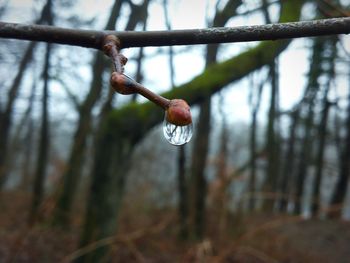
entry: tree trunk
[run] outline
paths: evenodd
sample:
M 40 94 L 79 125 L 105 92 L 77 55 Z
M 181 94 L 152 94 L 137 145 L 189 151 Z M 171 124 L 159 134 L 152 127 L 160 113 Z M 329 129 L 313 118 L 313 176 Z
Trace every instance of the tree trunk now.
M 198 240 L 202 238 L 204 229 L 205 219 L 205 202 L 207 190 L 207 185 L 206 180 L 204 175 L 204 171 L 206 166 L 206 161 L 208 149 L 208 142 L 210 127 L 210 105 L 211 101 L 208 97 L 201 105 L 199 119 L 197 127 L 197 134 L 194 141 L 191 170 L 190 195 L 190 229 L 191 233 L 190 234 L 191 238 Z
M 257 115 L 259 111 L 261 99 L 261 95 L 263 90 L 263 83 L 261 83 L 258 88 L 258 92 L 256 96 L 252 95 L 254 94 L 253 87 L 252 88 L 251 102 L 252 106 L 252 110 L 251 117 L 252 119 L 250 133 L 250 175 L 248 183 L 249 193 L 250 191 L 251 195 L 249 199 L 248 208 L 252 212 L 255 208 L 255 194 L 256 188 L 255 190 L 256 180 L 256 161 L 257 157 L 256 142 L 257 120 Z
M 118 136 L 118 131 L 114 134 L 106 129 L 105 123 L 98 140 L 95 156 L 95 164 L 92 173 L 92 180 L 89 198 L 87 203 L 87 207 L 84 226 L 80 241 L 79 247 L 84 247 L 93 242 L 107 237 L 116 231 L 117 225 L 117 217 L 122 199 L 125 181 L 125 176 L 127 172 L 131 153 L 134 143 L 128 138 L 122 135 Z M 77 259 L 76 262 L 102 262 L 103 259 L 108 261 L 109 246 L 100 247 L 89 253 Z
M 228 146 L 229 140 L 229 131 L 227 127 L 226 118 L 223 116 L 223 121 L 220 142 L 220 147 L 218 157 L 217 166 L 216 179 L 219 180 L 219 184 L 216 203 L 214 201 L 214 212 L 217 211 L 218 223 L 218 233 L 220 237 L 224 237 L 226 233 L 227 229 L 227 212 L 228 210 L 227 205 L 229 198 L 228 189 L 229 183 L 227 171 Z M 225 113 L 221 112 L 224 116 Z
M 185 146 L 180 146 L 178 152 L 178 185 L 179 201 L 178 205 L 179 219 L 179 223 L 180 227 L 179 232 L 179 238 L 182 240 L 186 240 L 188 237 L 188 196 L 186 182 L 186 168 L 185 170 L 186 159 Z
M 319 127 L 319 141 L 317 154 L 316 159 L 316 173 L 312 197 L 311 212 L 312 216 L 316 217 L 319 211 L 321 204 L 321 199 L 320 192 L 324 163 L 324 156 L 326 140 L 327 133 L 327 129 L 328 115 L 331 103 L 327 100 L 328 89 L 325 95 L 324 94 L 324 98 L 323 107 L 324 107 Z
M 51 54 L 52 44 L 46 44 L 46 50 L 44 66 L 42 78 L 43 78 L 43 84 L 42 107 L 42 119 L 40 135 L 39 144 L 36 167 L 36 171 L 34 177 L 33 193 L 31 205 L 31 209 L 29 215 L 29 223 L 31 224 L 35 223 L 36 220 L 40 219 L 40 213 L 39 209 L 42 202 L 44 196 L 46 172 L 49 160 L 49 146 L 50 142 L 49 125 L 48 98 L 49 100 L 49 87 L 50 75 L 49 77 L 50 65 Z M 48 25 L 53 25 L 52 0 L 48 0 L 46 10 L 43 16 Z
M 69 225 L 70 217 L 74 198 L 81 175 L 86 147 L 87 139 L 90 132 L 92 117 L 92 109 L 100 97 L 102 86 L 102 79 L 103 73 L 107 67 L 104 56 L 100 51 L 95 57 L 92 66 L 92 80 L 89 92 L 85 100 L 80 108 L 78 125 L 74 135 L 73 144 L 69 156 L 66 168 L 63 175 L 63 186 L 59 194 L 56 207 L 54 212 L 53 223 L 55 225 L 66 227 Z M 121 7 L 123 0 L 115 0 L 110 16 L 105 28 L 107 30 L 113 30 L 115 26 Z
M 287 147 L 286 154 L 284 160 L 283 170 L 280 187 L 280 191 L 281 196 L 277 208 L 279 212 L 286 212 L 288 204 L 288 196 L 292 179 L 294 174 L 294 170 L 296 162 L 295 154 L 296 134 L 298 124 L 299 120 L 299 115 L 300 113 L 297 107 L 291 114 L 291 124 L 289 134 L 289 138 L 287 142 Z
M 189 231 L 188 224 L 189 218 L 188 211 L 189 213 L 188 200 L 188 188 L 186 176 L 186 145 L 178 146 L 177 172 L 178 186 L 178 210 L 179 226 L 179 230 L 178 235 L 180 240 L 187 240 L 189 236 Z M 175 86 L 175 77 L 174 60 L 174 56 L 173 47 L 169 45 L 168 54 L 168 60 L 170 75 L 170 84 L 173 89 Z M 167 31 L 172 29 L 168 12 L 168 0 L 163 0 L 163 9 Z
M 0 112 L 0 189 L 3 187 L 7 179 L 7 167 L 6 167 L 8 148 L 9 134 L 12 124 L 12 114 L 14 106 L 15 101 L 18 95 L 19 89 L 27 68 L 32 59 L 33 53 L 36 46 L 38 42 L 31 42 L 28 46 L 19 65 L 18 71 L 12 83 L 8 93 L 8 97 L 6 106 L 3 112 Z M 41 14 L 39 18 L 35 23 L 40 24 L 46 21 L 47 23 L 47 15 L 51 6 L 51 1 L 47 1 L 46 5 L 43 8 Z
M 278 154 L 278 142 L 276 130 L 276 123 L 278 108 L 278 79 L 277 66 L 276 62 L 273 62 L 270 67 L 271 86 L 270 105 L 268 116 L 268 122 L 267 133 L 266 135 L 267 139 L 266 148 L 268 156 L 266 173 L 266 177 L 264 185 L 264 192 L 269 195 L 276 192 L 277 186 L 277 180 L 279 167 Z M 268 196 L 268 198 L 264 200 L 264 210 L 268 212 L 272 212 L 274 207 L 275 199 Z
M 23 155 L 24 157 L 21 181 L 20 181 L 19 185 L 19 189 L 25 191 L 30 188 L 30 178 L 32 173 L 31 168 L 31 154 L 33 143 L 33 131 L 34 127 L 32 117 L 32 112 L 34 101 L 36 88 L 37 84 L 34 81 L 32 88 L 28 107 L 21 121 L 16 130 L 13 141 L 13 145 L 19 144 L 23 141 L 24 153 Z M 23 139 L 20 134 L 25 130 L 25 126 L 27 126 L 26 132 Z
M 201 104 L 200 107 L 199 120 L 197 128 L 197 136 L 195 137 L 193 151 L 192 155 L 191 176 L 190 216 L 190 225 L 191 237 L 196 240 L 202 239 L 204 230 L 205 220 L 205 204 L 207 189 L 207 185 L 204 172 L 206 165 L 206 161 L 208 150 L 208 143 L 210 131 L 210 112 L 211 98 L 207 97 Z M 229 0 L 222 10 L 217 10 L 212 25 L 215 27 L 220 26 L 224 26 L 229 19 L 230 18 L 235 15 L 237 7 L 241 4 L 241 1 Z M 207 46 L 206 63 L 206 68 L 217 62 L 216 61 L 219 45 L 217 44 L 211 44 Z
M 313 102 L 310 102 L 307 119 L 305 121 L 304 132 L 304 136 L 301 143 L 301 151 L 299 155 L 299 162 L 296 180 L 295 202 L 294 209 L 294 214 L 298 215 L 302 213 L 302 200 L 304 189 L 304 181 L 307 175 L 307 171 L 309 163 L 311 157 L 313 142 L 312 144 L 313 134 L 313 127 L 314 115 Z
M 335 61 L 337 57 L 337 46 L 338 38 L 329 37 L 325 39 L 324 47 L 330 52 L 325 52 L 324 59 L 327 64 L 328 70 L 324 73 L 327 77 L 327 82 L 325 86 L 325 93 L 323 99 L 323 110 L 319 126 L 319 130 L 318 149 L 316 159 L 316 170 L 315 181 L 313 191 L 313 195 L 311 207 L 311 212 L 312 216 L 316 217 L 319 212 L 321 205 L 321 185 L 323 173 L 324 165 L 324 158 L 327 136 L 327 128 L 329 111 L 332 104 L 328 100 L 328 94 L 331 88 L 332 83 L 335 77 L 335 67 L 336 69 Z
M 28 122 L 27 129 L 27 131 L 24 139 L 25 143 L 24 156 L 24 161 L 22 167 L 22 175 L 19 187 L 20 190 L 24 191 L 28 191 L 30 188 L 32 180 L 33 173 L 32 168 L 32 153 L 34 129 L 34 124 L 32 119 L 30 118 Z
M 331 208 L 328 213 L 328 218 L 340 218 L 342 214 L 342 209 L 337 206 L 341 206 L 344 201 L 347 190 L 348 183 L 350 171 L 350 82 L 349 84 L 349 91 L 347 115 L 346 124 L 346 135 L 340 163 L 340 167 L 339 176 L 330 202 Z
M 46 51 L 45 60 L 45 64 L 43 74 L 44 86 L 43 86 L 42 109 L 42 119 L 40 135 L 39 146 L 39 150 L 37 159 L 36 170 L 34 177 L 33 196 L 29 220 L 30 223 L 34 223 L 38 219 L 40 219 L 40 214 L 39 209 L 42 202 L 44 196 L 45 178 L 47 168 L 49 160 L 49 145 L 50 141 L 49 130 L 48 99 L 49 95 L 49 74 L 50 64 L 51 48 L 51 44 L 47 44 Z
M 308 113 L 305 121 L 304 130 L 304 136 L 301 143 L 301 151 L 299 155 L 299 162 L 297 174 L 296 179 L 296 184 L 295 199 L 294 214 L 300 214 L 302 211 L 302 199 L 304 187 L 304 180 L 307 175 L 307 171 L 311 157 L 313 144 L 313 140 L 314 106 L 315 100 L 319 87 L 318 79 L 322 72 L 322 65 L 323 57 L 322 59 L 323 47 L 323 41 L 320 39 L 315 39 L 313 45 L 313 51 L 308 77 L 308 83 L 305 94 L 304 103 L 308 103 L 307 107 Z

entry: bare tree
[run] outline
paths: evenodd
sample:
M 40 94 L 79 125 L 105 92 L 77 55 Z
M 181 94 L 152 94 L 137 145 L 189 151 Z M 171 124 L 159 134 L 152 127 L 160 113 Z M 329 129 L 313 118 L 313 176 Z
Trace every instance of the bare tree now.
M 313 195 L 311 208 L 311 212 L 313 216 L 317 216 L 318 213 L 321 206 L 321 183 L 323 175 L 324 165 L 324 156 L 326 152 L 327 131 L 328 119 L 329 111 L 332 105 L 328 98 L 328 95 L 331 88 L 331 84 L 335 77 L 335 60 L 337 56 L 337 38 L 325 38 L 325 48 L 329 50 L 328 55 L 326 54 L 324 55 L 324 59 L 327 66 L 327 70 L 324 75 L 327 77 L 327 81 L 325 85 L 325 89 L 323 97 L 322 106 L 323 108 L 319 125 L 318 132 L 318 146 L 316 160 L 316 168 L 315 181 L 313 191 Z
M 304 132 L 303 138 L 301 142 L 301 149 L 299 155 L 299 161 L 295 185 L 295 199 L 294 213 L 299 215 L 302 211 L 302 199 L 304 188 L 304 181 L 307 174 L 308 166 L 312 156 L 312 152 L 314 133 L 314 108 L 316 96 L 319 90 L 319 84 L 318 79 L 322 72 L 322 67 L 321 69 L 322 62 L 323 42 L 319 39 L 315 39 L 313 42 L 313 51 L 311 59 L 308 77 L 308 83 L 306 88 L 305 95 L 304 103 L 307 102 L 306 107 L 307 116 L 304 121 L 304 126 L 303 130 Z
M 58 197 L 53 220 L 53 225 L 67 226 L 69 223 L 70 216 L 74 198 L 81 175 L 84 158 L 84 153 L 86 148 L 87 138 L 90 132 L 92 117 L 92 110 L 100 96 L 102 88 L 102 76 L 107 66 L 103 56 L 101 53 L 97 53 L 94 58 L 94 60 L 91 68 L 92 72 L 92 79 L 89 91 L 85 99 L 79 108 L 79 117 L 78 124 L 75 131 L 73 143 L 69 155 L 66 168 L 63 175 L 63 185 Z M 115 26 L 121 7 L 123 1 L 115 0 L 114 4 L 111 11 L 110 16 L 106 24 L 105 29 L 112 30 Z
M 256 141 L 257 121 L 257 116 L 260 106 L 261 99 L 261 95 L 263 90 L 264 83 L 260 83 L 258 87 L 258 90 L 256 95 L 254 96 L 253 86 L 252 84 L 250 99 L 252 109 L 251 110 L 251 115 L 252 121 L 251 119 L 250 138 L 249 142 L 250 144 L 250 175 L 248 183 L 249 192 L 253 195 L 249 198 L 249 204 L 248 206 L 250 210 L 254 210 L 255 208 L 255 201 L 254 194 L 256 190 L 256 173 L 257 145 Z
M 210 126 L 211 100 L 209 96 L 201 102 L 197 130 L 197 134 L 194 140 L 194 144 L 192 156 L 190 188 L 191 195 L 190 198 L 190 215 L 191 237 L 195 239 L 202 239 L 205 223 L 205 204 L 207 188 L 207 185 L 205 177 L 205 171 L 208 148 L 208 143 L 210 131 Z M 225 25 L 230 18 L 236 14 L 236 9 L 241 3 L 241 1 L 235 0 L 229 0 L 222 10 L 217 10 L 212 23 L 212 26 L 216 27 Z M 206 61 L 206 67 L 216 63 L 216 59 L 219 47 L 217 44 L 212 44 L 207 46 Z
M 331 218 L 340 218 L 342 214 L 342 210 L 337 207 L 336 206 L 341 206 L 344 201 L 347 190 L 348 183 L 350 171 L 350 113 L 350 88 L 349 89 L 349 95 L 348 102 L 347 117 L 345 125 L 346 129 L 346 133 L 344 145 L 342 149 L 342 153 L 341 157 L 340 164 L 339 176 L 332 196 L 330 206 L 331 204 L 331 209 L 329 210 L 328 215 Z M 333 209 L 332 210 L 332 206 L 335 206 Z M 350 87 L 350 82 L 348 86 Z
M 39 212 L 39 208 L 44 196 L 44 187 L 46 172 L 48 164 L 49 158 L 49 146 L 50 142 L 49 129 L 48 101 L 49 95 L 49 84 L 50 78 L 49 74 L 50 66 L 50 62 L 52 45 L 48 43 L 46 46 L 46 52 L 44 62 L 44 67 L 42 76 L 43 80 L 42 110 L 40 137 L 38 154 L 36 166 L 36 170 L 34 178 L 33 192 L 33 196 L 32 203 L 29 218 L 30 224 L 40 217 Z M 53 25 L 52 0 L 47 0 L 47 9 L 44 15 L 46 21 L 48 25 Z
M 0 113 L 0 188 L 2 188 L 7 179 L 7 165 L 8 143 L 10 134 L 10 130 L 12 126 L 12 116 L 14 108 L 14 104 L 18 96 L 19 90 L 27 68 L 32 59 L 33 53 L 37 43 L 32 41 L 28 46 L 20 62 L 17 73 L 9 89 L 8 94 L 7 102 L 5 108 Z M 40 16 L 35 22 L 36 24 L 40 24 L 46 21 L 50 6 L 48 1 L 44 6 L 41 12 Z

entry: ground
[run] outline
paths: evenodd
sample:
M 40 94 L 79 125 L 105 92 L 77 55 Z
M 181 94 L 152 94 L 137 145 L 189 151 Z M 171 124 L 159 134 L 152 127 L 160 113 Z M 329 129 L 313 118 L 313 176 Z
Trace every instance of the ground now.
M 208 218 L 208 228 L 207 237 L 201 242 L 182 242 L 176 236 L 177 231 L 176 211 L 168 210 L 144 210 L 138 215 L 131 209 L 124 209 L 119 223 L 120 227 L 117 236 L 102 241 L 82 250 L 76 250 L 76 244 L 80 233 L 81 219 L 74 220 L 73 225 L 69 230 L 55 229 L 49 226 L 49 220 L 45 220 L 41 223 L 34 226 L 28 226 L 27 221 L 28 206 L 30 199 L 28 194 L 12 192 L 0 195 L 0 262 L 69 262 L 79 255 L 104 244 L 113 244 L 112 256 L 113 262 L 238 262 L 246 263 L 275 262 L 325 262 L 350 262 L 350 223 L 341 221 L 319 220 L 305 220 L 299 217 L 256 214 L 230 218 L 227 223 L 228 226 L 220 235 L 214 218 Z M 48 218 L 54 202 L 49 198 L 43 205 L 44 216 Z

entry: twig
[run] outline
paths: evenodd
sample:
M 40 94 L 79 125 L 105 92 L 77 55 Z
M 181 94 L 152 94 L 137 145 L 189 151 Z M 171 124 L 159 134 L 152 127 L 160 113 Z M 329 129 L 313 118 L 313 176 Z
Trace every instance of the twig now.
M 282 23 L 250 26 L 228 27 L 218 27 L 202 29 L 184 30 L 156 31 L 141 32 L 131 31 L 120 32 L 116 31 L 106 31 L 86 30 L 72 29 L 41 25 L 30 25 L 2 22 L 0 22 L 0 37 L 35 41 L 40 41 L 78 46 L 98 49 L 102 48 L 104 37 L 111 34 L 117 36 L 121 42 L 121 48 L 135 47 L 156 46 L 190 45 L 197 44 L 224 43 L 284 39 L 319 36 L 325 35 L 350 34 L 350 17 L 344 17 L 342 18 L 335 18 L 309 21 Z
M 173 218 L 173 214 L 163 221 L 155 226 L 150 228 L 150 227 L 138 230 L 129 234 L 126 236 L 113 236 L 102 239 L 90 244 L 75 251 L 69 255 L 64 258 L 61 262 L 63 263 L 70 262 L 88 253 L 97 249 L 98 248 L 106 246 L 111 244 L 122 243 L 127 244 L 125 245 L 130 245 L 130 242 L 135 241 L 139 239 L 148 234 L 155 234 L 160 232 L 167 227 Z

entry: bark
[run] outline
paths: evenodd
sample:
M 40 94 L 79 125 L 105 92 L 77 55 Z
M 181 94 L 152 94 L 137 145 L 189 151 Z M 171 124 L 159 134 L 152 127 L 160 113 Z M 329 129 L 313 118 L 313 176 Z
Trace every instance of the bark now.
M 50 42 L 60 44 L 72 45 L 97 49 L 101 49 L 104 38 L 107 34 L 114 34 L 121 40 L 122 48 L 153 46 L 160 46 L 183 45 L 206 44 L 228 43 L 269 40 L 287 39 L 327 35 L 346 34 L 350 34 L 350 18 L 344 17 L 342 18 L 336 18 L 290 23 L 286 23 L 252 26 L 247 26 L 220 28 L 216 28 L 185 30 L 161 31 L 135 32 L 102 31 L 70 29 L 57 27 L 39 26 L 0 22 L 0 37 L 26 40 Z
M 71 149 L 66 167 L 67 167 L 63 175 L 63 186 L 58 197 L 54 213 L 53 224 L 60 226 L 68 226 L 69 224 L 74 197 L 78 187 L 82 171 L 87 140 L 90 131 L 92 119 L 92 109 L 100 97 L 102 89 L 102 76 L 107 67 L 103 55 L 99 52 L 95 57 L 92 66 L 92 80 L 89 93 L 80 107 L 78 124 L 74 136 L 73 144 Z M 116 0 L 113 6 L 105 28 L 110 30 L 114 28 L 118 18 L 122 3 L 122 1 Z

